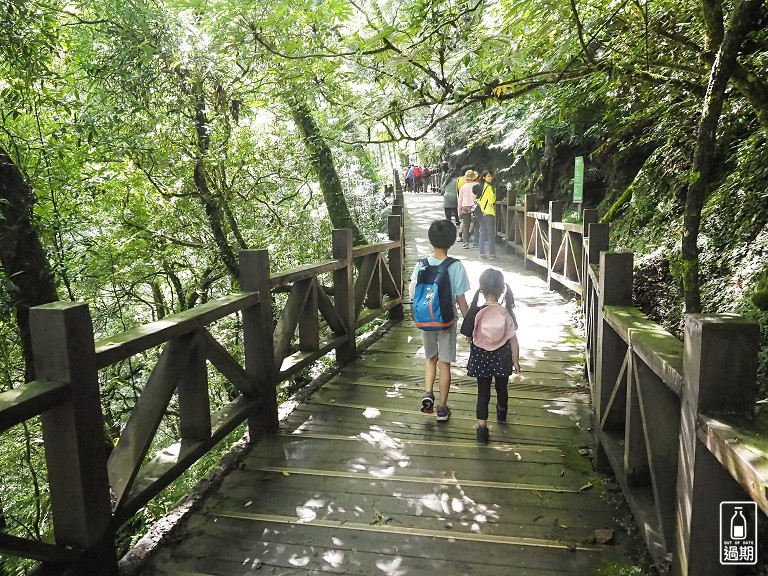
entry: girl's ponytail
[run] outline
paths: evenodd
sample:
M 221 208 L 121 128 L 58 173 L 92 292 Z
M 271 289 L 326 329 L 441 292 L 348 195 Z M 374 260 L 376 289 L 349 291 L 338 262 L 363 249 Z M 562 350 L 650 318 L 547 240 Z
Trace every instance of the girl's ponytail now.
M 518 323 L 516 317 L 514 313 L 515 304 L 514 297 L 513 293 L 509 285 L 505 283 L 505 287 L 506 291 L 504 297 L 505 307 L 507 311 L 510 315 L 513 320 L 516 331 L 518 328 Z
M 469 316 L 469 311 L 478 309 L 478 302 L 481 291 L 482 290 L 478 289 L 475 294 L 471 303 L 469 307 L 468 314 Z

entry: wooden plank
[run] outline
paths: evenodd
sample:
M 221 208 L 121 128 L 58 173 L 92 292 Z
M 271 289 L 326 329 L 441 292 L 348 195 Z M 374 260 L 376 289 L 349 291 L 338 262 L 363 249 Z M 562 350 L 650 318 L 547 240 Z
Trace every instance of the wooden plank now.
M 626 306 L 604 306 L 604 318 L 625 342 L 630 343 L 630 330 L 632 334 L 632 349 L 643 361 L 648 366 L 679 396 L 682 385 L 682 362 L 683 344 L 676 337 L 648 318 L 634 307 Z
M 576 548 L 565 542 L 520 538 L 464 536 L 446 527 L 439 531 L 421 531 L 394 526 L 344 523 L 296 522 L 282 516 L 239 518 L 218 515 L 210 519 L 218 525 L 215 532 L 209 533 L 192 531 L 185 540 L 184 551 L 169 558 L 178 567 L 201 565 L 215 574 L 232 575 L 243 562 L 244 554 L 266 566 L 295 566 L 298 561 L 302 573 L 311 568 L 364 576 L 381 572 L 382 568 L 410 574 L 427 574 L 437 568 L 448 574 L 480 573 L 490 575 L 526 574 L 529 569 L 549 570 L 549 574 L 567 573 L 580 574 L 602 558 L 606 548 L 581 544 Z M 206 558 L 195 559 L 194 550 L 207 550 Z M 243 534 L 259 534 L 260 538 L 237 538 Z
M 287 355 L 291 345 L 291 342 L 310 291 L 310 281 L 304 280 L 293 285 L 284 308 L 275 327 L 274 334 L 274 360 L 276 368 L 281 366 L 283 360 Z
M 360 315 L 365 299 L 372 282 L 374 273 L 377 267 L 378 254 L 370 254 L 364 257 L 363 262 L 359 270 L 357 278 L 355 282 L 354 291 L 355 315 L 356 319 Z
M 382 260 L 381 270 L 382 276 L 382 286 L 384 293 L 392 298 L 399 299 L 401 298 L 401 289 L 398 287 L 389 267 L 385 265 Z
M 676 484 L 668 480 L 678 476 L 678 458 L 680 427 L 680 399 L 649 369 L 642 364 L 636 367 L 636 385 L 641 412 L 654 498 L 667 549 L 673 549 L 676 529 Z
M 305 352 L 309 352 L 318 351 L 320 344 L 320 330 L 318 306 L 318 291 L 323 291 L 319 285 L 316 278 L 312 278 L 309 282 L 307 298 L 300 315 L 298 323 L 299 333 L 299 350 Z
M 114 517 L 117 525 L 127 522 L 130 518 L 172 482 L 188 470 L 190 466 L 217 444 L 245 420 L 259 403 L 255 400 L 241 396 L 218 411 L 211 418 L 213 428 L 210 438 L 204 441 L 185 441 L 179 442 L 157 452 L 153 459 L 141 467 L 131 487 L 131 491 L 123 500 L 122 505 L 115 510 Z
M 325 507 L 327 512 L 344 512 L 338 508 L 356 509 L 355 498 L 369 502 L 382 498 L 383 505 L 378 509 L 406 515 L 423 514 L 434 515 L 449 509 L 458 514 L 483 509 L 490 510 L 498 506 L 500 513 L 488 518 L 490 522 L 503 520 L 506 524 L 512 518 L 526 525 L 554 524 L 554 522 L 543 522 L 539 515 L 553 520 L 562 513 L 569 516 L 570 525 L 577 526 L 601 525 L 605 514 L 612 511 L 609 503 L 586 497 L 584 492 L 550 490 L 534 491 L 514 483 L 493 484 L 420 479 L 367 477 L 361 474 L 340 474 L 282 473 L 282 469 L 262 469 L 248 467 L 228 475 L 217 494 L 207 503 L 207 508 L 215 510 L 220 506 L 250 508 L 261 513 L 267 510 L 265 502 L 284 505 L 286 509 L 295 510 L 297 503 L 293 500 L 303 498 L 301 506 Z M 464 501 L 466 506 L 448 508 L 451 501 Z M 323 500 L 333 500 L 338 506 L 326 507 Z
M 570 279 L 566 276 L 560 273 L 553 272 L 550 276 L 565 287 L 577 294 L 581 295 L 582 291 L 581 285 L 579 281 L 575 281 Z
M 663 559 L 669 551 L 666 547 L 660 522 L 655 506 L 655 501 L 650 487 L 630 487 L 627 483 L 623 468 L 623 448 L 618 437 L 604 431 L 600 431 L 596 433 L 598 441 L 605 451 L 608 460 L 613 470 L 617 481 L 628 503 L 634 517 L 635 523 L 639 528 L 640 535 L 644 540 L 649 552 L 653 558 Z
M 378 309 L 382 307 L 383 298 L 382 285 L 382 271 L 383 263 L 381 254 L 377 254 L 375 265 L 368 288 L 365 299 L 365 306 L 370 309 Z
M 564 231 L 571 233 L 583 234 L 583 225 L 574 223 L 562 222 L 551 222 L 551 228 Z
M 360 314 L 356 324 L 357 329 L 364 326 L 384 314 L 391 309 L 402 304 L 402 299 L 396 299 L 384 303 L 381 308 L 370 310 L 364 314 Z
M 95 342 L 97 367 L 101 369 L 139 353 L 160 345 L 168 341 L 208 325 L 235 312 L 253 306 L 259 302 L 259 292 L 239 292 L 222 297 L 185 311 L 167 316 L 159 321 L 139 326 L 114 336 Z
M 332 331 L 338 334 L 344 334 L 348 331 L 343 320 L 336 310 L 332 301 L 323 288 L 318 284 L 317 296 L 318 298 L 318 310 L 328 324 Z
M 320 342 L 318 350 L 310 352 L 297 352 L 284 358 L 281 366 L 278 378 L 281 381 L 288 379 L 294 374 L 302 370 L 327 354 L 332 350 L 336 349 L 347 341 L 346 334 L 332 338 L 324 339 Z
M 284 271 L 275 273 L 270 275 L 270 286 L 272 290 L 307 280 L 311 278 L 315 278 L 319 275 L 323 274 L 344 268 L 345 264 L 343 262 L 333 259 L 305 265 Z
M 13 426 L 19 424 L 63 403 L 68 398 L 69 390 L 69 384 L 62 382 L 56 382 L 37 380 L 21 385 L 16 388 L 0 393 L 0 433 Z
M 204 332 L 206 357 L 217 370 L 236 388 L 241 392 L 253 395 L 258 397 L 258 392 L 255 387 L 255 383 L 245 370 L 229 352 L 206 330 Z
M 376 243 L 357 246 L 353 248 L 353 258 L 358 258 L 374 254 L 382 253 L 400 246 L 400 241 L 388 241 L 386 242 Z
M 108 466 L 111 489 L 114 495 L 113 510 L 120 507 L 130 488 L 148 451 L 158 427 L 177 385 L 179 377 L 190 360 L 193 348 L 194 335 L 188 335 L 169 341 L 161 355 L 133 409 L 116 445 L 109 457 Z
M 50 544 L 23 538 L 0 532 L 0 558 L 4 555 L 13 556 L 35 560 L 40 562 L 63 563 L 73 562 L 77 560 L 81 552 L 75 549 Z
M 697 437 L 757 504 L 764 513 L 768 514 L 768 445 L 765 440 L 768 427 L 765 414 L 747 427 L 745 422 L 734 423 L 700 414 L 698 418 Z

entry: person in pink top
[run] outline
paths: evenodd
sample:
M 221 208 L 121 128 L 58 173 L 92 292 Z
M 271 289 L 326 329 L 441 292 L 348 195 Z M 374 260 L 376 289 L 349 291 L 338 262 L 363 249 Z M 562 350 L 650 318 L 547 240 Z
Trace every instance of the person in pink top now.
M 497 399 L 496 414 L 498 423 L 506 423 L 508 406 L 508 380 L 511 373 L 520 374 L 519 353 L 519 345 L 517 335 L 517 323 L 514 313 L 514 297 L 501 272 L 493 268 L 488 268 L 481 273 L 479 280 L 480 287 L 473 299 L 461 328 L 461 333 L 470 339 L 470 355 L 467 367 L 468 375 L 477 377 L 478 393 L 476 406 L 477 428 L 477 443 L 485 446 L 489 440 L 489 430 L 487 424 L 492 380 L 494 381 Z M 485 300 L 484 306 L 478 306 L 478 298 L 481 293 Z
M 474 170 L 470 169 L 464 173 L 464 182 L 459 189 L 458 196 L 458 213 L 462 223 L 462 228 L 461 233 L 465 249 L 469 248 L 470 229 L 472 218 L 472 211 L 477 199 L 473 192 L 473 187 L 479 175 Z

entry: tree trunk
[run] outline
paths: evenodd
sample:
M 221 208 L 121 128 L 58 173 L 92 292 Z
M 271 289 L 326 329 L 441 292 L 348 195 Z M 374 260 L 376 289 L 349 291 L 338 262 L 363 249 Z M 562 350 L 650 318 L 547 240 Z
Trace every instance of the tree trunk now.
M 198 156 L 195 163 L 194 172 L 194 181 L 198 195 L 203 204 L 216 246 L 227 270 L 233 280 L 237 283 L 239 276 L 239 269 L 238 258 L 228 241 L 225 223 L 225 216 L 222 212 L 220 200 L 211 193 L 208 183 L 207 171 L 204 163 L 210 140 L 209 134 L 210 126 L 205 110 L 205 101 L 202 88 L 198 87 L 195 104 L 196 110 L 195 120 L 197 137 Z
M 360 231 L 350 213 L 342 188 L 341 182 L 334 164 L 331 150 L 322 135 L 306 103 L 290 94 L 286 99 L 291 111 L 292 117 L 299 127 L 306 147 L 309 153 L 311 166 L 319 180 L 320 187 L 334 228 L 345 228 L 353 230 L 353 241 L 356 246 L 367 242 Z
M 59 300 L 55 285 L 54 275 L 33 220 L 34 195 L 18 168 L 4 149 L 0 147 L 0 262 L 15 305 L 17 323 L 20 334 L 25 364 L 25 381 L 35 380 L 35 373 L 29 325 L 29 311 L 31 307 Z
M 757 26 L 760 7 L 764 0 L 744 0 L 734 9 L 730 24 L 724 35 L 711 70 L 698 130 L 693 169 L 695 180 L 687 190 L 682 243 L 683 279 L 686 313 L 701 313 L 701 302 L 699 268 L 699 249 L 697 243 L 701 220 L 701 214 L 708 188 L 712 179 L 716 145 L 716 132 L 723 106 L 725 91 L 730 77 L 735 69 L 740 48 L 747 34 Z

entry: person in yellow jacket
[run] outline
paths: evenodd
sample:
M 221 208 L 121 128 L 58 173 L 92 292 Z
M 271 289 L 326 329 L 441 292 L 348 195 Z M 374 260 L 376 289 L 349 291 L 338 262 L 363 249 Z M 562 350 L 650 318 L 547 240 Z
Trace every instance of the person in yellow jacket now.
M 495 246 L 495 242 L 496 214 L 495 209 L 496 195 L 493 186 L 493 173 L 489 169 L 483 172 L 481 181 L 482 189 L 482 193 L 479 197 L 478 204 L 482 212 L 479 219 L 479 250 L 481 259 L 486 258 L 485 249 L 486 241 L 488 244 L 489 259 L 493 260 L 497 258 Z

